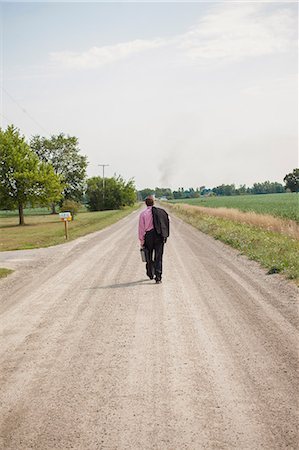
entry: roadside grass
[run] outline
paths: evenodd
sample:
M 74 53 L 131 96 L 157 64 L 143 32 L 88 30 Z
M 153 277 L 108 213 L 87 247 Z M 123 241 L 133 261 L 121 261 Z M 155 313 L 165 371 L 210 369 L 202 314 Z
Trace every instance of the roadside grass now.
M 12 217 L 0 218 L 0 251 L 5 251 L 21 249 L 29 249 L 52 246 L 66 242 L 64 234 L 64 224 L 59 219 L 59 215 L 44 215 L 28 216 L 26 219 L 26 226 L 19 227 L 17 217 Z M 121 219 L 139 207 L 137 204 L 131 207 L 126 207 L 122 210 L 87 212 L 83 212 L 76 215 L 75 220 L 69 223 L 69 241 L 77 238 L 102 229 Z
M 223 218 L 212 216 L 203 212 L 198 208 L 193 208 L 187 205 L 177 205 L 168 205 L 169 210 L 188 223 L 192 225 L 201 231 L 237 249 L 249 258 L 258 262 L 264 267 L 268 269 L 268 273 L 280 273 L 291 279 L 295 280 L 299 285 L 299 240 L 276 232 L 266 230 L 252 225 L 241 223 Z
M 270 214 L 270 215 L 292 220 L 299 221 L 299 194 L 293 193 L 279 193 L 277 194 L 243 195 L 239 196 L 207 197 L 191 199 L 172 200 L 171 203 L 186 203 L 186 204 L 216 208 L 224 207 L 227 208 L 235 208 L 245 212 L 248 211 L 252 211 L 261 214 Z
M 9 274 L 13 272 L 13 270 L 8 269 L 4 268 L 0 268 L 0 279 L 3 278 L 4 278 L 9 275 Z

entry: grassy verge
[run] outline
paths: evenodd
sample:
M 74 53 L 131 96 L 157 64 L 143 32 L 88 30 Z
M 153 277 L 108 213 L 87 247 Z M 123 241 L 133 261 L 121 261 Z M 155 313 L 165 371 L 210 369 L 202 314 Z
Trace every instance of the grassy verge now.
M 0 279 L 3 278 L 4 278 L 9 275 L 9 274 L 13 272 L 12 270 L 4 268 L 0 268 Z
M 253 260 L 257 261 L 263 266 L 268 269 L 269 273 L 281 273 L 290 279 L 294 279 L 299 285 L 299 241 L 288 236 L 275 232 L 265 230 L 255 226 L 237 222 L 230 220 L 209 215 L 186 205 L 181 205 L 177 204 L 168 206 L 170 210 L 183 220 L 189 223 L 201 231 L 208 234 L 237 249 L 243 254 Z
M 46 247 L 63 243 L 65 242 L 64 229 L 64 224 L 59 219 L 57 215 L 33 215 L 26 218 L 26 225 L 22 227 L 19 226 L 17 217 L 0 218 L 0 251 Z M 100 230 L 108 226 L 121 219 L 139 207 L 139 204 L 132 207 L 127 207 L 122 210 L 87 212 L 80 213 L 76 216 L 74 221 L 69 223 L 69 241 L 90 233 L 96 231 Z

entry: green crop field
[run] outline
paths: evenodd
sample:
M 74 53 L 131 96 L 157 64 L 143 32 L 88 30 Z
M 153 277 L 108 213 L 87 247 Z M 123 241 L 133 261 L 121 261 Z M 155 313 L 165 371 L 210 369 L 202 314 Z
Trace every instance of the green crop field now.
M 252 195 L 234 196 L 212 197 L 207 197 L 191 199 L 173 200 L 172 203 L 187 203 L 193 205 L 217 208 L 219 207 L 234 208 L 244 211 L 253 211 L 260 214 L 268 214 L 281 217 L 288 219 L 299 221 L 299 194 L 293 193 L 283 193 L 281 194 L 270 194 Z

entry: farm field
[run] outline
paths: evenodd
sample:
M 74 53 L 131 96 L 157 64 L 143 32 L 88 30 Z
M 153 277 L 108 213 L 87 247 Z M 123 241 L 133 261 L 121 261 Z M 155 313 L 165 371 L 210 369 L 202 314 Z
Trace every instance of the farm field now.
M 283 193 L 281 194 L 266 194 L 254 195 L 234 196 L 212 197 L 198 198 L 192 199 L 172 200 L 171 203 L 185 203 L 193 205 L 216 208 L 220 207 L 235 208 L 245 212 L 249 211 L 253 211 L 260 214 L 267 214 L 293 220 L 299 221 L 299 196 L 295 193 Z
M 21 228 L 18 224 L 18 217 L 15 213 L 4 217 L 0 215 L 0 251 L 5 251 L 23 249 L 30 249 L 55 245 L 60 244 L 65 242 L 64 229 L 64 224 L 59 219 L 58 215 L 45 214 L 44 210 L 37 209 L 34 216 L 34 210 L 29 211 L 29 215 L 25 213 L 25 221 L 26 225 Z M 136 209 L 139 205 L 132 207 L 126 207 L 122 210 L 87 212 L 82 212 L 75 216 L 75 220 L 69 223 L 69 240 L 100 230 L 105 227 L 108 226 L 124 217 Z

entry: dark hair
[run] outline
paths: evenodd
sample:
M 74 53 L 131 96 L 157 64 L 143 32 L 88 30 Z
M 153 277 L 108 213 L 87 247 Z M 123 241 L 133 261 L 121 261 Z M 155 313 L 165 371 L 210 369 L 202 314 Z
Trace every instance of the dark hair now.
M 154 200 L 153 196 L 148 196 L 145 200 L 146 205 L 149 206 L 153 206 L 154 202 Z

